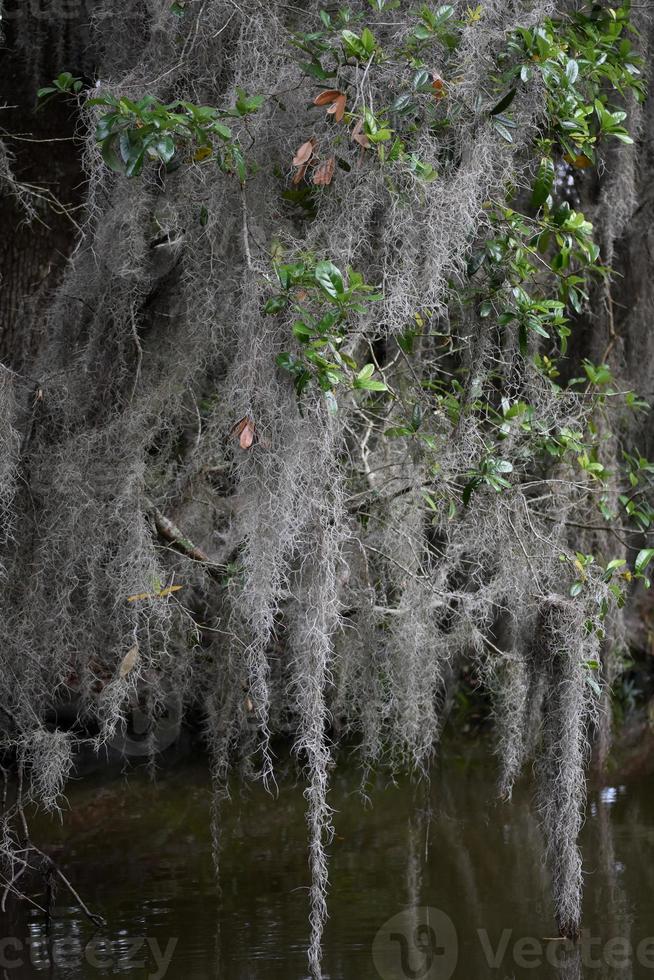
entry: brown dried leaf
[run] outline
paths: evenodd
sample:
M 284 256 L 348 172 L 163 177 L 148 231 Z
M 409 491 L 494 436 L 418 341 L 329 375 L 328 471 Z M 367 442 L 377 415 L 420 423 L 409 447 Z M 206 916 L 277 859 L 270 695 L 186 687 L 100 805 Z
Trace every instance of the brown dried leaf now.
M 352 139 L 359 144 L 362 148 L 366 149 L 370 147 L 370 142 L 367 136 L 363 130 L 363 122 L 361 118 L 359 118 L 351 134 Z
M 242 449 L 249 449 L 253 445 L 255 438 L 255 424 L 253 419 L 249 416 L 245 416 L 235 424 L 230 432 L 230 436 L 239 438 L 239 444 Z
M 297 166 L 300 167 L 308 163 L 312 156 L 315 148 L 316 143 L 315 138 L 312 137 L 298 148 L 292 162 L 293 166 Z
M 313 175 L 313 184 L 319 186 L 326 186 L 330 184 L 334 175 L 335 165 L 335 157 L 332 156 L 319 165 Z
M 444 97 L 445 93 L 445 85 L 444 80 L 439 73 L 434 71 L 432 74 L 432 87 L 435 97 L 439 99 Z
M 344 116 L 347 98 L 345 94 L 340 93 L 333 103 L 327 110 L 327 113 L 334 115 L 336 122 L 341 122 Z
M 249 422 L 242 431 L 239 440 L 240 447 L 243 449 L 248 449 L 253 445 L 255 433 L 254 425 Z
M 339 90 L 324 90 L 315 97 L 313 101 L 315 106 L 321 106 L 328 105 L 344 94 Z
M 130 673 L 137 663 L 139 656 L 139 647 L 136 642 L 128 651 L 121 663 L 119 669 L 119 676 L 121 679 L 126 677 Z

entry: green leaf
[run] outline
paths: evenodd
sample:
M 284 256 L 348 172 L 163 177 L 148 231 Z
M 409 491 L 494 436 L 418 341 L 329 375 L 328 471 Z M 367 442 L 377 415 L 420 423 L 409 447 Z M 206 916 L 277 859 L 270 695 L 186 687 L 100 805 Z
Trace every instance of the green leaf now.
M 583 590 L 584 584 L 580 581 L 575 581 L 570 588 L 570 596 L 574 598 L 580 594 Z
M 384 435 L 390 438 L 409 437 L 413 435 L 414 433 L 412 429 L 405 427 L 392 427 L 384 431 Z
M 494 116 L 500 113 L 511 105 L 516 95 L 516 88 L 514 87 L 508 91 L 505 95 L 494 107 L 489 110 L 489 115 Z
M 413 86 L 416 91 L 432 92 L 432 76 L 425 68 L 421 68 L 416 73 L 413 79 Z
M 330 261 L 324 261 L 316 264 L 314 275 L 315 279 L 328 296 L 339 301 L 344 293 L 344 286 L 342 274 L 338 268 Z
M 154 148 L 157 155 L 164 164 L 168 164 L 175 154 L 176 150 L 175 143 L 171 136 L 164 136 L 156 143 Z
M 493 117 L 492 121 L 494 128 L 503 139 L 510 143 L 513 143 L 513 137 L 506 125 Z
M 435 29 L 439 29 L 444 26 L 446 22 L 454 16 L 454 7 L 448 3 L 438 8 L 433 18 L 433 22 Z
M 555 174 L 554 163 L 550 157 L 543 157 L 540 162 L 539 168 L 533 188 L 531 202 L 533 207 L 540 207 L 545 203 L 551 192 L 554 182 Z
M 312 62 L 301 62 L 299 66 L 304 72 L 304 73 L 322 81 L 334 76 L 335 72 L 328 72 L 324 69 L 319 61 L 316 60 Z
M 106 106 L 118 107 L 119 102 L 114 96 L 101 96 L 88 99 L 85 103 L 85 107 L 93 107 L 101 105 Z
M 634 565 L 636 573 L 643 573 L 654 556 L 654 548 L 648 548 L 640 551 L 637 556 Z
M 305 343 L 311 340 L 312 336 L 312 333 L 309 327 L 302 321 L 296 321 L 293 325 L 293 334 L 300 342 Z
M 338 403 L 334 393 L 331 389 L 324 392 L 324 396 L 327 406 L 328 411 L 330 415 L 336 415 L 338 412 Z
M 135 149 L 132 154 L 127 164 L 125 172 L 127 177 L 137 176 L 141 173 L 143 165 L 145 149 L 142 144 L 140 149 Z
M 238 147 L 234 146 L 233 149 L 233 155 L 236 166 L 236 171 L 240 181 L 244 184 L 247 177 L 247 168 L 245 158 Z
M 409 111 L 414 105 L 411 94 L 409 93 L 403 93 L 397 97 L 391 107 L 391 112 L 395 112 L 400 113 Z
M 129 130 L 125 130 L 120 133 L 118 143 L 121 157 L 125 164 L 125 174 L 130 177 L 139 175 L 142 169 L 145 150 L 145 144 L 141 137 L 136 133 Z
M 579 73 L 579 65 L 575 59 L 569 59 L 566 66 L 565 71 L 566 76 L 572 85 L 577 80 Z
M 374 52 L 376 44 L 374 37 L 371 31 L 367 27 L 362 31 L 361 38 L 361 43 L 362 43 L 367 55 L 370 56 Z
M 359 60 L 364 60 L 369 56 L 363 41 L 355 34 L 349 30 L 342 30 L 341 35 L 346 54 L 353 56 Z
M 368 363 L 357 373 L 357 382 L 366 381 L 371 378 L 374 373 L 375 369 L 373 363 Z
M 125 165 L 118 152 L 118 137 L 113 134 L 101 142 L 101 154 L 104 161 L 107 166 L 114 171 L 123 174 L 125 173 Z
M 219 122 L 215 121 L 210 127 L 211 131 L 215 133 L 223 139 L 227 140 L 231 138 L 232 132 L 230 128 Z
M 355 382 L 354 387 L 364 390 L 373 391 L 387 391 L 388 387 L 384 382 L 375 380 L 367 380 L 369 381 Z
M 591 688 L 597 697 L 601 697 L 602 693 L 600 686 L 594 677 L 590 673 L 585 675 L 586 682 Z
M 316 325 L 316 331 L 321 334 L 328 334 L 338 321 L 341 315 L 340 311 L 336 311 L 331 311 L 324 315 Z M 356 367 L 356 362 L 354 366 Z
M 273 315 L 282 311 L 286 306 L 288 301 L 285 296 L 278 295 L 268 300 L 264 306 L 263 311 L 265 315 Z
M 423 489 L 421 493 L 426 502 L 432 511 L 436 512 L 438 510 L 437 506 L 433 498 L 427 491 Z

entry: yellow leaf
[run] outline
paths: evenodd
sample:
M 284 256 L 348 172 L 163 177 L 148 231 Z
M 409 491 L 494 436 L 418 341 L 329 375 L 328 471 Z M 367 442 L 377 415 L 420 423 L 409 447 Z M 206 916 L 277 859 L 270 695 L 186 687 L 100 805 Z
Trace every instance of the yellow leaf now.
M 180 590 L 185 586 L 181 585 L 171 585 L 155 592 L 147 592 L 135 594 L 127 597 L 127 602 L 134 602 L 152 598 L 164 597 Z
M 119 678 L 125 678 L 130 673 L 138 661 L 139 655 L 139 648 L 136 642 L 129 650 L 123 659 L 119 668 Z
M 183 588 L 183 585 L 171 585 L 159 591 L 156 595 L 160 597 L 163 597 L 180 590 Z
M 563 156 L 565 161 L 577 169 L 585 169 L 592 166 L 592 161 L 584 154 L 580 154 L 573 157 L 571 154 L 567 153 Z
M 201 146 L 195 151 L 193 158 L 194 162 L 200 162 L 209 157 L 213 154 L 213 148 L 210 146 Z

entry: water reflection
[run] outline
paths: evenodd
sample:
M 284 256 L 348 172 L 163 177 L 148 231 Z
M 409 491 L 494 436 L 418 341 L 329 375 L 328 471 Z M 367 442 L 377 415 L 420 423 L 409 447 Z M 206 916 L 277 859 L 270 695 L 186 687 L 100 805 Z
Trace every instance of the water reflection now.
M 369 791 L 371 806 L 363 808 L 356 773 L 343 768 L 335 774 L 331 803 L 335 808 L 336 837 L 331 850 L 331 915 L 325 935 L 325 976 L 331 980 L 431 978 L 574 980 L 654 980 L 654 915 L 654 795 L 649 781 L 605 788 L 591 795 L 583 838 L 586 879 L 583 941 L 574 951 L 553 940 L 553 923 L 537 825 L 526 786 L 518 789 L 511 804 L 496 801 L 493 765 L 484 757 L 448 755 L 429 785 L 389 784 L 381 776 Z M 39 910 L 13 912 L 3 924 L 3 978 L 47 977 L 74 980 L 126 974 L 172 980 L 300 980 L 306 976 L 308 874 L 302 785 L 289 777 L 280 783 L 279 798 L 271 799 L 258 787 L 234 788 L 233 801 L 223 807 L 223 846 L 220 891 L 213 873 L 210 795 L 205 767 L 187 765 L 163 774 L 153 786 L 143 768 L 108 784 L 106 774 L 76 783 L 69 795 L 72 808 L 62 825 L 41 817 L 35 829 L 90 905 L 108 918 L 108 929 L 96 931 L 60 891 L 57 920 L 47 933 Z M 455 964 L 450 964 L 452 940 L 443 921 L 450 919 L 455 933 Z M 384 924 L 398 916 L 400 924 L 384 931 Z

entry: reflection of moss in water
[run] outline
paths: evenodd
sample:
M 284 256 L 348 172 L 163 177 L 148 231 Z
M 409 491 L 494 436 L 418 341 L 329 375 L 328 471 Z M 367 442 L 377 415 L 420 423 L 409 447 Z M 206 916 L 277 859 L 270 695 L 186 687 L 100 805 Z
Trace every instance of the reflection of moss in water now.
M 85 896 L 110 922 L 104 934 L 117 973 L 130 970 L 127 939 L 149 936 L 164 949 L 171 936 L 180 938 L 166 977 L 171 980 L 220 976 L 220 980 L 284 980 L 305 976 L 307 868 L 303 785 L 283 779 L 277 800 L 255 785 L 236 791 L 223 813 L 226 847 L 221 859 L 221 895 L 214 877 L 208 828 L 211 796 L 204 769 L 198 764 L 163 773 L 158 784 L 150 783 L 145 768 L 107 786 L 94 778 L 71 786 L 71 808 L 62 825 L 42 815 L 35 820 L 35 833 L 50 845 Z M 453 919 L 459 935 L 459 967 L 455 976 L 481 978 L 496 975 L 487 965 L 476 931 L 487 930 L 489 946 L 496 950 L 504 929 L 513 930 L 502 967 L 510 977 L 512 944 L 522 937 L 542 938 L 551 934 L 551 910 L 547 878 L 542 869 L 540 835 L 525 787 L 517 786 L 511 806 L 495 802 L 495 765 L 470 745 L 466 755 L 451 755 L 433 775 L 430 788 L 389 783 L 379 774 L 368 788 L 372 806 L 363 815 L 359 793 L 360 775 L 347 769 L 336 771 L 332 803 L 335 808 L 336 837 L 331 848 L 333 909 L 325 935 L 325 971 L 331 978 L 374 977 L 371 953 L 373 939 L 384 921 L 411 905 L 438 907 Z M 606 939 L 613 934 L 639 941 L 646 933 L 652 912 L 651 863 L 654 790 L 646 783 L 592 800 L 583 839 L 585 859 L 590 870 L 587 926 Z M 56 941 L 78 937 L 88 943 L 94 931 L 73 907 L 63 906 L 53 932 Z M 546 964 L 534 974 L 541 980 L 575 980 L 575 960 L 558 971 Z M 99 971 L 85 963 L 82 951 L 81 962 L 61 977 L 95 978 Z M 406 876 L 412 856 L 425 857 L 421 875 Z M 40 935 L 38 915 L 30 915 L 31 927 Z M 595 972 L 599 980 L 629 975 Z M 630 927 L 628 907 L 640 908 Z M 14 974 L 20 980 L 35 974 L 19 970 Z M 16 924 L 16 936 L 24 934 L 27 924 Z M 216 946 L 221 956 L 216 974 Z

